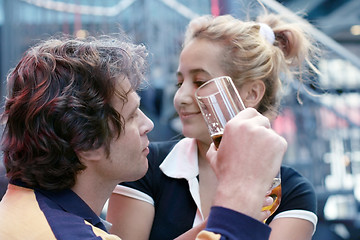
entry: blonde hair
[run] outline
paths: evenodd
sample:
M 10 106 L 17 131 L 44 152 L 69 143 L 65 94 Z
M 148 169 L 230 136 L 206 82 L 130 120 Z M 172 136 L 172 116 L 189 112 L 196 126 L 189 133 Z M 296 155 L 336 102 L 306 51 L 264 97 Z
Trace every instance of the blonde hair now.
M 277 114 L 279 104 L 280 104 L 282 84 L 280 78 L 290 78 L 296 76 L 303 82 L 302 75 L 305 69 L 304 65 L 309 66 L 313 70 L 317 71 L 310 61 L 311 57 L 315 57 L 317 50 L 299 23 L 288 23 L 284 21 L 280 15 L 270 14 L 266 14 L 257 18 L 257 21 L 242 21 L 230 15 L 224 15 L 216 17 L 207 15 L 196 18 L 190 22 L 185 34 L 184 46 L 194 39 L 205 39 L 217 43 L 222 44 L 224 52 L 219 61 L 223 69 L 233 80 L 238 89 L 244 84 L 253 81 L 259 80 L 263 81 L 266 87 L 265 93 L 258 107 L 259 112 L 264 113 Z M 271 28 L 274 33 L 275 38 L 273 43 L 269 42 L 260 32 L 260 23 L 266 24 Z

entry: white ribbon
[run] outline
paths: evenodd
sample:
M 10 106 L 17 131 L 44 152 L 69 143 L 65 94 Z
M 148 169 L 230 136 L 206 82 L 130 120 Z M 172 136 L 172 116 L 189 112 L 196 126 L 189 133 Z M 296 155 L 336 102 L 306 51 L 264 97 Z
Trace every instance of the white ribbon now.
M 264 23 L 257 23 L 260 25 L 260 29 L 259 31 L 260 35 L 261 35 L 272 45 L 274 43 L 275 39 L 275 35 L 273 31 L 270 26 Z

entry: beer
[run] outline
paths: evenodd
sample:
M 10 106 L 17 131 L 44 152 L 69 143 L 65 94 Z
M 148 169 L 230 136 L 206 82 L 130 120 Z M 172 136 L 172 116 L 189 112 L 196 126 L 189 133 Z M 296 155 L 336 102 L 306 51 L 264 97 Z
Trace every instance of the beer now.
M 279 178 L 274 178 L 273 183 L 271 194 L 267 195 L 273 198 L 273 204 L 269 206 L 263 207 L 261 211 L 268 210 L 271 212 L 271 215 L 275 212 L 279 205 L 281 200 L 281 179 Z
M 216 133 L 212 135 L 211 136 L 211 137 L 215 145 L 216 149 L 218 149 L 220 143 L 222 138 L 223 132 L 218 132 L 220 133 Z

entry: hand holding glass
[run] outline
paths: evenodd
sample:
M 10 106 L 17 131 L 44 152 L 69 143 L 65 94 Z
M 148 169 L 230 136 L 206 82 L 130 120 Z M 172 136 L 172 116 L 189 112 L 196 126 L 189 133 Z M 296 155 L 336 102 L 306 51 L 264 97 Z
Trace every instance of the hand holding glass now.
M 239 94 L 231 78 L 226 76 L 215 78 L 206 82 L 196 90 L 195 95 L 199 106 L 208 128 L 211 137 L 217 150 L 219 146 L 226 123 L 242 110 L 246 109 Z M 280 203 L 281 195 L 281 182 L 280 173 L 275 177 L 271 188 L 271 192 L 268 196 L 273 197 L 273 204 L 265 207 L 261 210 L 270 210 L 271 214 L 277 209 Z

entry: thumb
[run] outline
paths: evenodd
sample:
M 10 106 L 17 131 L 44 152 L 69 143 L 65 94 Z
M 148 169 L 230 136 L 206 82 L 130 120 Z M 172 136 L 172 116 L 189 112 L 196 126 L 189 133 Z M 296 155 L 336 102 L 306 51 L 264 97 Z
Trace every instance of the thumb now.
M 215 168 L 216 165 L 217 151 L 215 147 L 214 143 L 211 143 L 211 144 L 206 154 L 206 158 L 212 167 L 213 168 Z

